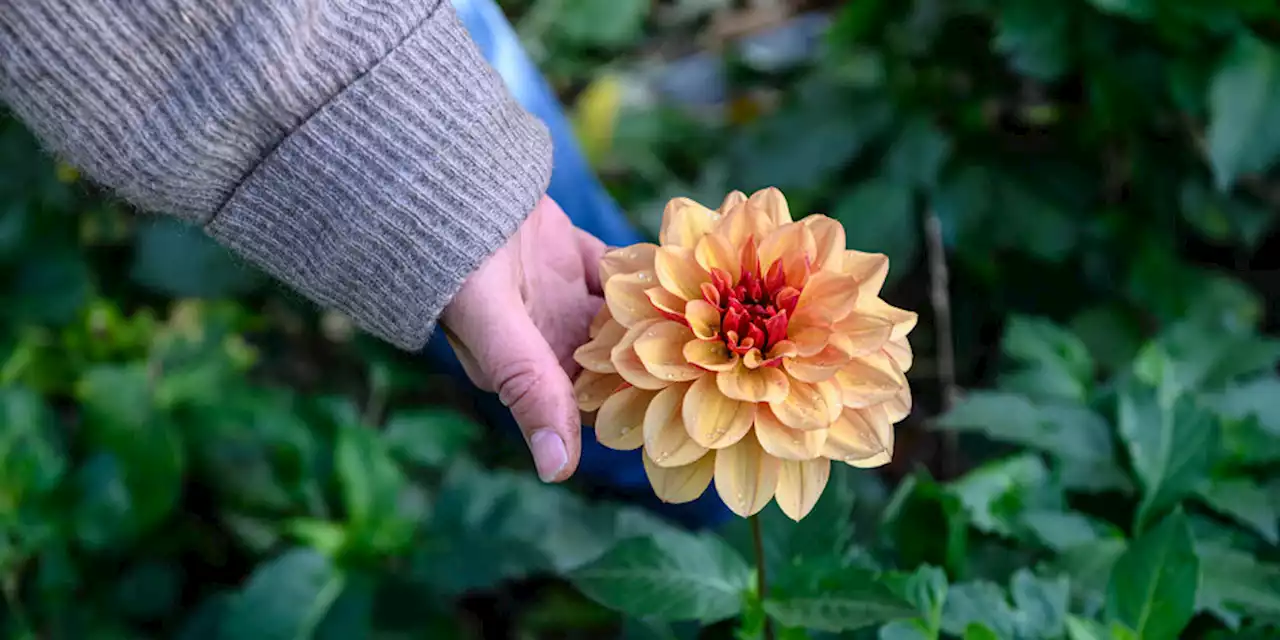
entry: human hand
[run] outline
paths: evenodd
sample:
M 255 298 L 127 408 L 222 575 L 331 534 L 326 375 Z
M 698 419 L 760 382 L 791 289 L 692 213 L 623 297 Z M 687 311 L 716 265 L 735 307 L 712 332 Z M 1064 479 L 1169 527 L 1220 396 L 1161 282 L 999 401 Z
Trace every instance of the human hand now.
M 480 389 L 497 392 L 501 401 L 511 410 L 532 453 L 539 476 L 546 482 L 558 482 L 570 477 L 577 467 L 581 450 L 581 420 L 571 381 L 579 370 L 571 354 L 588 340 L 589 325 L 602 303 L 598 264 L 606 247 L 598 239 L 575 227 L 555 202 L 545 195 L 515 234 L 470 277 L 442 315 L 442 325 L 468 376 Z

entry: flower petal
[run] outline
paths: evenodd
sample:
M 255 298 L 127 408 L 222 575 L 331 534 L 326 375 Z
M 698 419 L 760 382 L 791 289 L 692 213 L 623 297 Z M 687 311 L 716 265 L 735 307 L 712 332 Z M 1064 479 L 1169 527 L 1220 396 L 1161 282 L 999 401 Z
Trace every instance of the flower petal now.
M 889 260 L 886 255 L 878 253 L 868 253 L 852 250 L 846 250 L 843 257 L 842 270 L 845 274 L 853 276 L 859 284 L 860 292 L 864 295 L 878 295 L 886 279 L 889 268 Z
M 883 410 L 874 409 L 845 409 L 841 416 L 831 427 L 823 451 L 823 455 L 834 460 L 842 461 L 861 468 L 870 468 L 883 465 L 891 459 L 894 443 L 894 434 L 892 426 Z
M 885 411 L 889 420 L 893 425 L 905 419 L 910 414 L 913 404 L 911 391 L 909 387 L 904 387 L 895 397 L 880 405 Z
M 739 356 L 728 348 L 722 340 L 715 338 L 707 340 L 693 340 L 684 345 L 682 352 L 686 360 L 694 365 L 710 371 L 729 371 L 739 365 Z
M 743 438 L 731 447 L 718 451 L 715 460 L 715 486 L 723 502 L 739 516 L 748 517 L 757 513 L 772 499 L 777 485 L 780 461 L 764 452 L 755 438 Z
M 709 234 L 704 236 L 699 240 L 694 253 L 696 262 L 708 273 L 715 269 L 720 269 L 729 275 L 731 283 L 735 284 L 739 281 L 741 271 L 738 251 L 725 237 L 717 234 Z
M 791 376 L 802 381 L 814 383 L 831 379 L 839 369 L 849 362 L 850 356 L 834 346 L 829 345 L 817 354 L 806 356 L 800 356 L 784 360 L 784 367 Z
M 669 382 L 658 378 L 648 371 L 635 349 L 635 342 L 646 332 L 656 325 L 668 321 L 660 319 L 650 319 L 641 322 L 630 328 L 618 343 L 611 351 L 610 357 L 618 373 L 627 382 L 642 389 L 655 390 L 664 388 Z
M 596 338 L 600 331 L 608 322 L 614 320 L 607 304 L 600 307 L 589 328 L 589 338 Z
M 807 226 L 799 223 L 789 223 L 776 229 L 760 241 L 758 252 L 760 267 L 762 271 L 767 271 L 779 260 L 784 260 L 784 265 L 789 258 L 808 258 L 810 262 L 816 253 L 816 247 L 813 235 Z
M 883 352 L 890 357 L 902 372 L 905 373 L 909 371 L 913 364 L 913 351 L 906 337 L 899 340 L 891 340 L 883 346 Z
M 886 356 L 879 353 L 868 356 L 854 359 L 838 371 L 834 379 L 841 392 L 842 403 L 847 407 L 863 408 L 881 403 L 896 395 L 906 383 L 905 377 L 897 369 L 897 365 Z
M 682 417 L 682 404 L 690 384 L 682 384 L 669 387 L 660 392 L 650 404 L 644 418 L 643 432 L 645 455 L 656 465 L 662 467 L 674 467 L 688 465 L 707 454 L 708 449 L 698 444 L 689 437 Z
M 917 323 L 919 317 L 915 312 L 909 311 L 892 306 L 879 297 L 860 298 L 856 307 L 859 313 L 885 318 L 894 325 L 890 337 L 891 341 L 906 337 L 913 330 Z
M 611 250 L 604 254 L 600 263 L 600 272 L 601 282 L 606 282 L 615 276 L 624 275 L 645 271 L 652 271 L 657 245 L 650 243 L 639 243 L 629 246 Z
M 737 247 L 743 246 L 749 238 L 753 238 L 758 242 L 762 239 L 777 226 L 767 215 L 756 206 L 747 201 L 734 206 L 725 213 L 723 218 L 717 226 L 715 232 L 726 237 L 732 246 Z
M 785 460 L 781 462 L 775 498 L 778 505 L 785 514 L 794 521 L 799 521 L 807 515 L 816 504 L 825 488 L 830 475 L 830 461 L 824 457 L 812 460 L 802 461 Z
M 652 306 L 664 318 L 678 322 L 685 322 L 682 310 L 686 304 L 684 300 L 659 285 L 645 290 L 645 294 Z
M 657 392 L 629 387 L 610 396 L 600 408 L 594 424 L 597 440 L 603 445 L 614 450 L 631 450 L 639 448 L 644 444 L 643 433 L 643 425 L 645 413 Z
M 825 349 L 831 339 L 831 330 L 826 327 L 796 327 L 794 324 L 788 327 L 788 340 L 795 345 L 797 355 L 803 357 L 815 355 Z
M 615 321 L 609 320 L 595 338 L 578 348 L 574 353 L 574 360 L 585 369 L 599 373 L 615 373 L 616 369 L 611 360 L 611 354 L 613 347 L 626 335 L 627 329 Z
M 846 242 L 846 236 L 844 228 L 838 221 L 820 214 L 814 214 L 806 217 L 801 221 L 810 231 L 815 241 L 815 252 L 813 262 L 813 270 L 828 270 L 838 272 L 843 272 L 843 266 Z
M 716 382 L 720 392 L 729 398 L 746 402 L 776 402 L 787 398 L 789 388 L 787 375 L 777 367 L 748 368 L 744 363 L 733 369 L 715 374 Z M 753 350 L 758 356 L 759 351 Z
M 865 314 L 860 310 L 856 310 L 833 326 L 831 342 L 852 358 L 872 353 L 882 348 L 889 341 L 893 326 L 890 321 L 881 317 Z
M 707 455 L 688 465 L 665 468 L 657 465 L 645 455 L 643 459 L 643 465 L 649 481 L 657 497 L 664 502 L 674 504 L 686 503 L 695 500 L 703 494 L 709 485 L 715 472 L 715 455 Z
M 658 280 L 665 289 L 685 300 L 702 299 L 701 283 L 710 282 L 710 275 L 697 262 L 693 254 L 693 249 L 664 246 L 659 248 L 655 260 L 655 268 Z
M 604 287 L 606 302 L 612 316 L 617 322 L 626 327 L 632 327 L 641 322 L 661 317 L 660 313 L 650 301 L 645 291 L 655 285 L 656 277 L 652 271 L 642 271 L 636 273 L 614 276 L 606 281 Z
M 619 375 L 593 372 L 589 370 L 583 370 L 574 382 L 574 392 L 580 411 L 589 413 L 597 411 L 602 405 L 625 381 Z
M 742 191 L 735 190 L 726 195 L 726 196 L 717 210 L 720 214 L 726 214 L 734 207 L 746 202 L 748 198 Z
M 721 327 L 721 313 L 717 308 L 704 300 L 689 300 L 684 307 L 684 315 L 694 334 L 699 339 L 708 340 L 718 338 Z
M 757 408 L 754 431 L 763 449 L 769 454 L 784 460 L 808 460 L 820 456 L 827 436 L 827 429 L 804 431 L 791 428 L 781 423 L 766 404 Z
M 799 327 L 816 326 L 828 326 L 846 317 L 855 308 L 858 298 L 857 282 L 849 276 L 829 271 L 818 271 L 812 275 L 802 291 L 791 322 Z
M 711 210 L 688 198 L 681 197 L 670 200 L 664 210 L 662 226 L 660 230 L 659 238 L 661 246 L 671 246 L 693 248 L 701 238 L 712 230 L 720 217 L 719 213 Z
M 684 325 L 670 321 L 662 321 L 653 325 L 641 334 L 636 340 L 633 348 L 646 370 L 658 379 L 670 382 L 680 382 L 692 380 L 704 374 L 703 370 L 688 363 L 682 352 L 685 344 L 695 338 L 692 331 Z
M 831 424 L 831 409 L 828 402 L 830 395 L 817 385 L 800 381 L 793 378 L 789 380 L 789 394 L 782 400 L 768 403 L 777 418 L 784 424 L 795 429 L 804 430 L 825 429 Z
M 756 191 L 749 197 L 748 202 L 755 206 L 766 215 L 775 225 L 779 226 L 791 223 L 792 219 L 786 199 L 780 190 L 775 187 L 770 187 Z
M 756 405 L 727 398 L 717 387 L 714 377 L 705 376 L 695 381 L 686 394 L 682 408 L 682 414 L 689 436 L 701 446 L 714 449 L 727 447 L 741 440 L 753 424 Z

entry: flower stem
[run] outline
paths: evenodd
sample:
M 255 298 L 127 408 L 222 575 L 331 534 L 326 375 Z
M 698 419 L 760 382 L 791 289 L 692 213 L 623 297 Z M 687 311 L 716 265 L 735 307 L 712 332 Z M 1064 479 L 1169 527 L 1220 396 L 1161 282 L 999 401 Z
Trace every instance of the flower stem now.
M 765 559 L 761 526 L 758 515 L 754 515 L 749 518 L 750 527 L 752 532 L 754 554 L 757 567 L 757 594 L 762 607 L 767 595 L 766 559 Z M 764 640 L 775 640 L 771 620 L 764 613 L 763 626 L 763 634 Z

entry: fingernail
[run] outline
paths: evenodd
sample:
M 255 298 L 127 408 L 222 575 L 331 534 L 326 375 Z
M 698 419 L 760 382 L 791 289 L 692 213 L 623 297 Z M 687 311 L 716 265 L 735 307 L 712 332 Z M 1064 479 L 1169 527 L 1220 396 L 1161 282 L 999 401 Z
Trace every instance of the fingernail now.
M 539 477 L 545 482 L 552 482 L 568 462 L 567 451 L 564 443 L 558 434 L 551 430 L 545 429 L 535 432 L 530 439 L 530 445 Z

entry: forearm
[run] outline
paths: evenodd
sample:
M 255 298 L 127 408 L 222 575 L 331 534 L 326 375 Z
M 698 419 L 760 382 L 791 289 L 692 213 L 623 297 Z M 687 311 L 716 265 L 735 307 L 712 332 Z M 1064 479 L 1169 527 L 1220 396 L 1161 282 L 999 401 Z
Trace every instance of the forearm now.
M 177 215 L 204 226 L 213 237 L 317 302 L 346 312 L 365 328 L 403 348 L 418 348 L 462 280 L 513 232 L 544 191 L 551 165 L 550 141 L 543 126 L 516 105 L 470 41 L 446 0 L 237 0 L 213 3 L 196 0 L 7 0 L 0 4 L 0 96 L 53 150 L 140 208 Z

